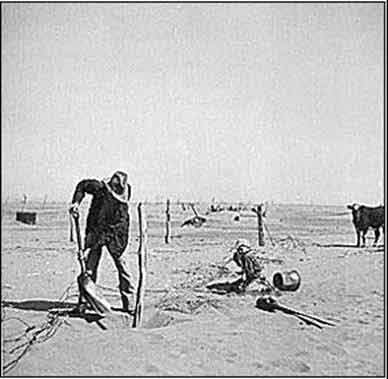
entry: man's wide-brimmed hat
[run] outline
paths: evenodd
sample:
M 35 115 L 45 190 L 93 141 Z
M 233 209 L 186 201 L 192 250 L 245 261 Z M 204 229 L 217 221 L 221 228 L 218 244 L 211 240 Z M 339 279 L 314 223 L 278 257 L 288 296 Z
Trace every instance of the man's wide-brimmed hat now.
M 116 171 L 112 176 L 111 178 L 104 179 L 102 180 L 108 190 L 112 195 L 115 198 L 121 202 L 128 203 L 129 199 L 129 194 L 127 181 L 128 179 L 128 175 L 124 172 L 120 171 Z M 121 191 L 120 192 L 120 193 L 114 190 L 111 185 L 112 180 L 114 177 L 118 178 Z
M 231 250 L 233 251 L 246 252 L 250 251 L 251 249 L 249 241 L 245 239 L 239 239 L 235 241 L 234 245 Z

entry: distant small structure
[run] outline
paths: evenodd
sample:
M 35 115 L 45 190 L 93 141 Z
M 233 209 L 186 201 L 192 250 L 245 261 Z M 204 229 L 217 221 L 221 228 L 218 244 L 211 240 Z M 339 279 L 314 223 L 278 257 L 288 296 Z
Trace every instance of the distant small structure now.
M 27 201 L 27 195 L 25 194 L 23 194 L 23 206 L 21 211 L 17 211 L 16 214 L 16 221 L 17 221 L 30 225 L 35 225 L 36 223 L 37 216 L 36 212 L 26 212 L 24 211 Z
M 36 212 L 16 212 L 16 221 L 17 221 L 30 225 L 35 225 L 36 223 L 36 216 L 37 216 Z

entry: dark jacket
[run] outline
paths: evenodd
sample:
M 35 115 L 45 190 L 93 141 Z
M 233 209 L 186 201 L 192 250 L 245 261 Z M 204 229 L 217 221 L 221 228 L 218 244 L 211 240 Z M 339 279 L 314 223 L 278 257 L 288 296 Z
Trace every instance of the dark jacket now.
M 102 181 L 91 179 L 86 179 L 78 183 L 72 201 L 74 203 L 80 203 L 86 194 L 90 194 L 93 196 L 87 219 L 86 232 L 86 236 L 93 234 L 96 238 L 91 239 L 101 245 L 114 243 L 116 249 L 123 251 L 126 247 L 128 243 L 129 227 L 129 206 L 128 202 L 130 198 L 131 190 L 130 185 L 126 184 L 128 187 L 128 201 L 121 201 L 114 197 L 106 184 Z
M 260 275 L 264 267 L 261 263 L 259 258 L 254 254 L 256 253 L 252 250 L 247 251 L 238 251 L 234 253 L 233 258 L 234 262 L 240 267 L 241 267 L 242 271 L 245 276 L 246 280 L 251 281 L 260 277 Z

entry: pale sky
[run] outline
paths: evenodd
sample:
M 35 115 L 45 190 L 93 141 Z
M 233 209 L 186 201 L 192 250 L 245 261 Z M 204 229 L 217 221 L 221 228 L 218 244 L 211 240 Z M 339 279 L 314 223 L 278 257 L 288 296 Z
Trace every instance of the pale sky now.
M 84 178 L 101 178 L 109 176 L 117 169 L 127 171 L 133 188 L 133 200 L 180 199 L 209 201 L 213 198 L 228 201 L 244 200 L 328 204 L 344 204 L 355 201 L 370 204 L 383 202 L 384 163 L 383 66 L 384 3 L 320 4 L 287 3 L 281 4 L 60 4 L 6 4 L 2 3 L 2 197 L 21 199 L 23 193 L 38 199 L 48 195 L 49 200 L 68 201 L 78 181 Z

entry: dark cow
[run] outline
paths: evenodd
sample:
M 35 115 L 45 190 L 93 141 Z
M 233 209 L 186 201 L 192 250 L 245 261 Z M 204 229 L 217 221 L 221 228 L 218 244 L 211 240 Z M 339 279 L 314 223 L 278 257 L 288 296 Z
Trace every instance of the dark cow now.
M 357 236 L 357 247 L 360 247 L 360 237 L 362 237 L 362 246 L 366 246 L 365 245 L 366 234 L 369 228 L 374 229 L 375 235 L 375 239 L 373 245 L 375 247 L 377 243 L 380 236 L 380 228 L 382 228 L 384 233 L 385 213 L 384 206 L 372 207 L 368 207 L 363 205 L 353 204 L 346 207 L 352 211 L 353 221 Z

